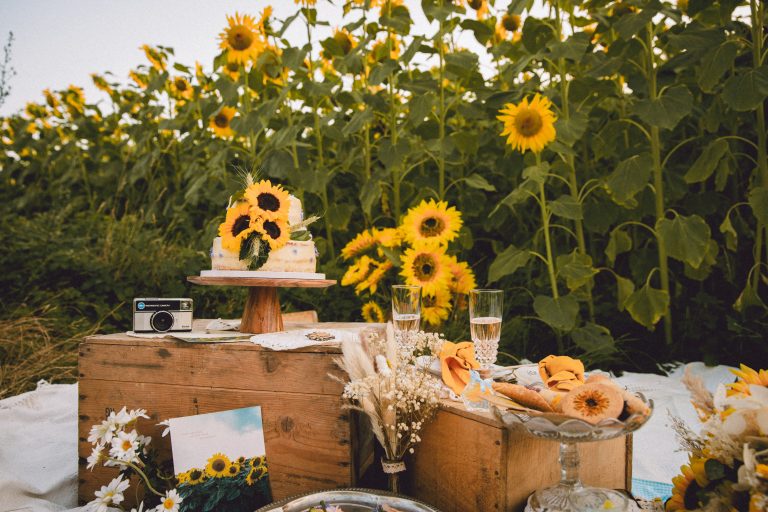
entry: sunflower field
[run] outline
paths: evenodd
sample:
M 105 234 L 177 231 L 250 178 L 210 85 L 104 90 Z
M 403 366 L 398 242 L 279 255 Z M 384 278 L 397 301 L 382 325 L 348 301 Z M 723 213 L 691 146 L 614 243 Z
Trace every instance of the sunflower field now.
M 608 369 L 654 370 L 659 363 L 682 360 L 766 365 L 768 321 L 768 170 L 765 111 L 768 88 L 765 8 L 758 0 L 620 0 L 511 0 L 351 0 L 336 4 L 302 0 L 288 19 L 277 19 L 270 8 L 225 19 L 214 63 L 177 63 L 171 47 L 143 46 L 148 62 L 121 78 L 106 72 L 91 78 L 110 100 L 93 103 L 76 87 L 42 93 L 40 102 L 0 121 L 1 321 L 35 316 L 51 323 L 58 337 L 95 327 L 124 330 L 130 327 L 130 300 L 136 296 L 193 296 L 198 317 L 238 317 L 244 296 L 235 289 L 190 288 L 184 278 L 209 267 L 208 252 L 230 196 L 248 171 L 281 184 L 302 201 L 306 212 L 323 217 L 312 226 L 323 273 L 360 284 L 375 269 L 387 266 L 389 283 L 405 281 L 404 257 L 416 247 L 405 240 L 392 251 L 392 237 L 408 237 L 404 220 L 416 210 L 429 229 L 445 221 L 457 228 L 437 256 L 468 264 L 454 278 L 453 292 L 460 278 L 506 290 L 502 349 L 511 359 L 566 352 Z M 321 319 L 360 320 L 363 304 L 369 316 L 387 310 L 384 281 L 373 287 L 337 286 L 322 292 L 287 291 L 282 298 L 288 309 L 318 309 Z M 433 318 L 455 338 L 468 335 L 465 303 L 458 297 L 434 299 L 446 308 Z M 331 10 L 344 21 L 325 38 Z M 372 264 L 350 276 L 350 269 L 365 255 Z M 412 21 L 416 12 L 430 23 L 426 31 Z M 301 27 L 302 39 L 285 37 L 290 27 Z M 367 233 L 376 243 L 349 244 Z

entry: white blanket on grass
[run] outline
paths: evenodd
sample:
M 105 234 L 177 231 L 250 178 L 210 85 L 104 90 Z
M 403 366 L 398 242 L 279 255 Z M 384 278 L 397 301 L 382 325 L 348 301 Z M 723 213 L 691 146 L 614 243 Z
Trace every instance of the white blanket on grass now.
M 51 385 L 41 381 L 36 390 L 0 401 L 0 512 L 43 512 L 80 511 L 77 506 L 77 409 L 78 401 L 76 385 Z M 698 432 L 699 426 L 695 411 L 690 404 L 688 393 L 680 381 L 683 371 L 682 367 L 675 370 L 667 377 L 657 375 L 628 373 L 617 380 L 631 390 L 642 392 L 655 401 L 655 413 L 647 425 L 634 435 L 633 476 L 645 480 L 667 483 L 679 472 L 679 466 L 687 462 L 687 455 L 681 451 L 670 427 L 669 413 L 680 417 Z M 719 383 L 732 381 L 733 377 L 725 366 L 709 368 L 700 363 L 693 363 L 692 370 L 703 377 L 710 391 Z

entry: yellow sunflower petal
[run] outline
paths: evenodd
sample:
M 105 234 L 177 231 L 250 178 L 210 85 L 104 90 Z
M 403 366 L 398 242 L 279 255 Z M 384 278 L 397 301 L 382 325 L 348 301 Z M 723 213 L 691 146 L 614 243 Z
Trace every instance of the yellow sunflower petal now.
M 503 122 L 504 126 L 500 136 L 507 136 L 507 144 L 516 150 L 523 152 L 529 149 L 537 153 L 542 151 L 545 146 L 555 140 L 556 134 L 554 123 L 556 118 L 551 109 L 551 100 L 537 93 L 531 101 L 525 98 L 517 105 L 508 104 L 501 110 L 497 119 Z
M 218 232 L 222 239 L 222 247 L 230 251 L 239 252 L 242 241 L 251 233 L 255 230 L 256 224 L 250 213 L 250 206 L 246 201 L 241 201 L 227 209 L 225 221 L 219 227 Z
M 228 25 L 220 35 L 221 42 L 219 47 L 223 50 L 226 50 L 228 61 L 243 65 L 249 61 L 255 61 L 258 57 L 260 50 L 264 47 L 264 42 L 258 29 L 255 19 L 249 15 L 241 15 L 236 12 L 234 16 L 227 16 Z
M 381 308 L 375 301 L 370 301 L 363 305 L 361 310 L 361 314 L 365 322 L 372 323 L 381 323 L 385 322 L 385 317 L 383 312 Z
M 413 244 L 427 240 L 439 243 L 447 243 L 455 239 L 462 226 L 461 213 L 454 207 L 449 207 L 447 203 L 443 201 L 435 202 L 433 198 L 428 201 L 423 201 L 416 207 L 409 209 L 402 223 L 402 234 L 409 243 Z
M 225 106 L 220 109 L 218 113 L 210 118 L 209 126 L 218 137 L 225 138 L 232 137 L 234 134 L 230 124 L 236 113 L 235 108 Z
M 269 180 L 262 180 L 258 182 L 248 186 L 245 191 L 245 197 L 252 206 L 252 216 L 274 221 L 278 220 L 287 223 L 288 214 L 290 207 L 290 202 L 289 193 L 278 184 L 274 184 Z
M 422 294 L 434 294 L 441 290 L 448 288 L 451 277 L 450 263 L 442 247 L 423 244 L 406 250 L 401 257 L 401 274 L 405 279 L 407 284 L 422 286 Z

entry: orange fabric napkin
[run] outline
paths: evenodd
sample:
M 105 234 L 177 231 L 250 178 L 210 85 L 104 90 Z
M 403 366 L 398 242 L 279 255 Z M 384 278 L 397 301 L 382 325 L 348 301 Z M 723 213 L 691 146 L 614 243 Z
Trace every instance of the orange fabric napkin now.
M 454 391 L 457 395 L 461 394 L 470 379 L 469 371 L 472 369 L 478 369 L 480 365 L 476 360 L 474 354 L 474 344 L 471 342 L 465 342 L 455 343 L 446 341 L 443 345 L 440 355 L 442 378 L 446 385 Z
M 569 391 L 583 384 L 584 384 L 584 365 L 580 360 L 565 356 L 558 356 L 550 355 L 539 362 L 539 372 L 542 379 L 550 389 L 561 391 Z

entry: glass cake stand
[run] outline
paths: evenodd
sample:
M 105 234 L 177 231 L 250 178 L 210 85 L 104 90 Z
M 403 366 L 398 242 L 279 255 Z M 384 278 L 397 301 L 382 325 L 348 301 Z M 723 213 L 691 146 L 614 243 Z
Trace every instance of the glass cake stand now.
M 584 486 L 579 479 L 579 455 L 576 443 L 603 441 L 626 435 L 642 427 L 652 415 L 653 402 L 641 394 L 636 394 L 647 407 L 647 413 L 637 413 L 631 415 L 623 421 L 609 418 L 594 425 L 582 420 L 556 414 L 528 414 L 517 412 L 502 411 L 494 407 L 495 413 L 508 429 L 522 428 L 534 436 L 560 442 L 559 460 L 561 469 L 561 481 L 556 485 L 549 488 L 537 490 L 529 497 L 526 511 L 537 512 L 584 512 L 612 510 L 617 511 L 630 510 L 631 501 L 623 494 L 613 490 Z

